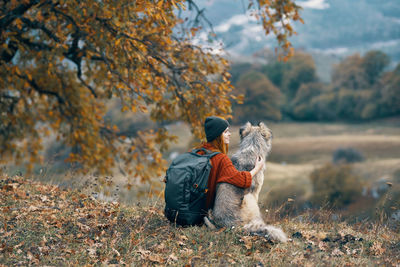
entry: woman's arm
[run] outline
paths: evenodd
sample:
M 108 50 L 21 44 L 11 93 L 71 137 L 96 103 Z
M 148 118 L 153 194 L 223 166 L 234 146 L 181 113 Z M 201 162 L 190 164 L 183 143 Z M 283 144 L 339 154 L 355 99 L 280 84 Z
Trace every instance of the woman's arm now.
M 247 188 L 251 186 L 252 178 L 263 166 L 262 160 L 257 160 L 255 167 L 250 171 L 238 171 L 235 167 L 232 162 L 227 155 L 224 154 L 220 156 L 218 164 L 218 173 L 216 174 L 217 178 L 217 183 L 226 182 L 242 188 Z

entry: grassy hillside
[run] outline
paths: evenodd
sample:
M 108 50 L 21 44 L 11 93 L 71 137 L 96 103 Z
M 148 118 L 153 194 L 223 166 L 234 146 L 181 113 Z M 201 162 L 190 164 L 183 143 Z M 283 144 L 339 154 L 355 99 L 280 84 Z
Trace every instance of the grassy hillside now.
M 60 189 L 59 187 L 32 181 L 16 176 L 0 175 L 0 266 L 27 265 L 53 266 L 60 265 L 110 265 L 115 264 L 140 266 L 144 265 L 203 266 L 224 266 L 228 265 L 247 266 L 286 266 L 290 265 L 313 266 L 347 266 L 352 265 L 371 266 L 378 265 L 395 266 L 400 264 L 400 234 L 380 224 L 361 223 L 354 225 L 331 221 L 329 212 L 320 211 L 278 221 L 269 221 L 275 225 L 280 225 L 292 240 L 285 244 L 274 244 L 263 237 L 246 235 L 239 229 L 230 229 L 210 230 L 204 227 L 180 228 L 170 224 L 163 216 L 161 202 L 154 201 L 128 206 L 118 203 L 101 202 L 78 191 Z

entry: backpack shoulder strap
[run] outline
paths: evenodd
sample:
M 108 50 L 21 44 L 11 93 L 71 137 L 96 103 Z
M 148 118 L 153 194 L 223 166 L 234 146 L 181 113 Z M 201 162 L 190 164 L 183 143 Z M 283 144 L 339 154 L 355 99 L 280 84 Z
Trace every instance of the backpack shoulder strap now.
M 204 148 L 197 148 L 199 149 L 194 149 L 190 152 L 195 154 L 198 155 L 200 154 L 196 154 L 198 153 L 196 152 L 203 151 L 206 153 L 202 156 L 206 156 L 210 159 L 214 156 L 221 153 L 222 152 L 213 152 Z

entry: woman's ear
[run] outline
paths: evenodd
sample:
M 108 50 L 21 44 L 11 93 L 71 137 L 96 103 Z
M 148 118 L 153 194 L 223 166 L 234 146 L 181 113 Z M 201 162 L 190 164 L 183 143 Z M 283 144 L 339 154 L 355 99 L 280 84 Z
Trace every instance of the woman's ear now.
M 247 122 L 246 124 L 242 126 L 239 130 L 240 137 L 241 139 L 243 138 L 250 133 L 251 129 L 252 126 L 250 122 Z

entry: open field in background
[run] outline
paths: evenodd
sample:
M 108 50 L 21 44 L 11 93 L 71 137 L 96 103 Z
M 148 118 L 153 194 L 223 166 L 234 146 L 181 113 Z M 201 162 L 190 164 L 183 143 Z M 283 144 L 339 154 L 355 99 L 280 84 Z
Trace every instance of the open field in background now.
M 382 178 L 390 181 L 395 171 L 400 169 L 400 120 L 389 120 L 387 121 L 358 124 L 330 123 L 266 123 L 272 131 L 274 136 L 271 154 L 267 162 L 267 169 L 265 173 L 265 182 L 260 195 L 260 204 L 262 208 L 269 208 L 273 205 L 279 205 L 284 202 L 290 197 L 297 201 L 305 202 L 312 194 L 312 185 L 309 178 L 311 173 L 316 169 L 332 161 L 332 155 L 335 150 L 341 147 L 350 147 L 356 149 L 365 157 L 365 161 L 353 165 L 353 169 L 362 179 L 365 187 L 369 187 Z M 161 177 L 155 177 L 150 183 L 142 184 L 138 181 L 131 180 L 120 173 L 106 179 L 113 180 L 114 185 L 109 187 L 101 187 L 97 178 L 92 175 L 84 176 L 68 171 L 61 173 L 55 173 L 51 171 L 51 161 L 47 165 L 42 172 L 36 174 L 35 179 L 67 187 L 80 188 L 88 193 L 95 192 L 101 199 L 110 200 L 117 200 L 129 204 L 135 204 L 139 201 L 143 203 L 151 196 L 162 196 L 164 185 Z M 178 123 L 168 126 L 169 131 L 178 136 L 178 143 L 172 144 L 169 151 L 165 154 L 165 158 L 170 160 L 178 154 L 189 150 L 194 142 L 188 126 L 182 123 Z M 230 155 L 238 149 L 239 139 L 239 126 L 231 126 L 231 134 Z M 131 191 L 124 188 L 128 181 L 133 185 Z M 8 173 L 12 175 L 18 172 L 11 168 Z
M 303 203 L 311 197 L 313 188 L 309 176 L 315 170 L 332 161 L 334 151 L 340 148 L 352 148 L 360 152 L 364 157 L 364 161 L 352 164 L 354 172 L 362 178 L 362 186 L 368 189 L 381 180 L 392 182 L 395 171 L 400 170 L 400 123 L 396 119 L 387 121 L 357 124 L 331 123 L 266 123 L 272 131 L 274 136 L 271 155 L 268 159 L 264 185 L 260 195 L 260 205 L 263 209 L 276 208 L 286 202 L 290 198 Z M 189 130 L 183 124 L 171 126 L 171 131 L 179 136 L 179 141 L 174 150 L 181 153 L 190 149 L 189 144 L 191 140 Z M 230 155 L 238 149 L 239 139 L 239 126 L 231 126 L 231 134 Z M 366 205 L 354 206 L 358 209 L 363 208 L 372 208 L 372 200 L 363 198 L 362 202 Z
M 313 162 L 317 163 L 330 161 L 335 150 L 342 147 L 351 147 L 361 152 L 367 160 L 368 159 L 377 160 L 385 158 L 398 158 L 400 155 L 400 135 L 396 136 L 378 135 L 355 135 L 344 134 L 340 135 L 313 136 L 297 137 L 278 137 L 273 139 L 273 150 L 269 161 L 278 162 L 296 163 L 297 164 Z

